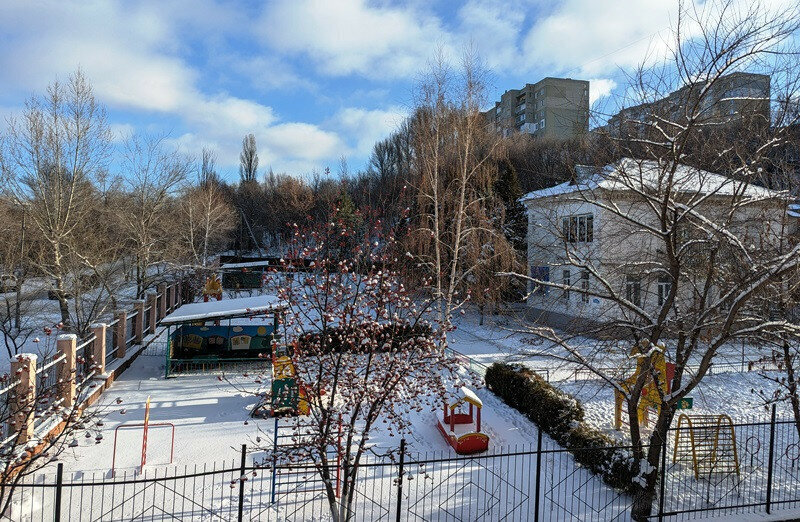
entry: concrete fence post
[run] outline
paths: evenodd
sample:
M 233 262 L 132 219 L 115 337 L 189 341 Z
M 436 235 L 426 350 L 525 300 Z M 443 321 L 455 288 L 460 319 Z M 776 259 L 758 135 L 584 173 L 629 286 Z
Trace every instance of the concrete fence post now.
M 178 306 L 178 301 L 179 285 L 177 281 L 175 281 L 172 285 L 172 306 L 173 312 Z
M 158 318 L 159 320 L 163 319 L 166 315 L 166 311 L 167 309 L 166 305 L 167 291 L 167 287 L 166 283 L 160 283 L 157 287 L 159 296 L 160 294 L 159 303 L 159 314 Z
M 60 334 L 57 339 L 57 349 L 60 357 L 63 355 L 64 359 L 56 365 L 57 371 L 58 386 L 57 399 L 61 401 L 61 407 L 69 409 L 75 405 L 76 385 L 76 356 L 77 336 L 74 334 Z
M 90 326 L 95 337 L 95 338 L 92 344 L 92 352 L 91 350 L 92 363 L 97 375 L 105 375 L 106 343 L 106 333 L 107 325 L 104 323 L 97 323 Z
M 115 358 L 123 358 L 126 352 L 127 330 L 127 312 L 124 310 L 119 310 L 114 313 L 117 323 L 115 326 L 116 337 L 115 350 Z
M 147 295 L 147 307 L 149 307 L 149 327 L 148 334 L 155 334 L 156 328 L 158 308 L 157 307 L 157 294 L 154 292 L 149 292 Z
M 19 432 L 18 443 L 23 444 L 28 442 L 34 435 L 34 424 L 36 389 L 36 375 L 37 355 L 23 353 L 16 356 L 11 362 L 11 377 L 20 381 L 15 388 L 12 421 L 12 429 Z
M 171 286 L 167 283 L 165 287 L 164 297 L 166 304 L 166 313 L 169 313 L 171 310 L 171 303 L 172 299 L 171 294 Z
M 143 341 L 144 333 L 144 318 L 145 300 L 138 300 L 134 302 L 135 315 L 134 330 L 135 337 L 133 341 L 137 344 L 141 345 Z

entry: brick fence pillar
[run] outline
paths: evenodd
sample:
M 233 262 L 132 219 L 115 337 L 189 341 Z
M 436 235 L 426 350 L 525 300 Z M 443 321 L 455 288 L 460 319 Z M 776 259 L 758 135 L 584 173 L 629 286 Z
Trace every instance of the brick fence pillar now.
M 115 326 L 116 338 L 116 342 L 114 348 L 116 350 L 115 355 L 116 358 L 123 358 L 126 352 L 127 330 L 127 312 L 123 310 L 119 310 L 114 313 L 117 323 Z
M 154 334 L 156 330 L 157 316 L 158 311 L 157 298 L 157 294 L 153 292 L 149 292 L 147 295 L 147 306 L 149 309 L 149 327 L 148 334 Z
M 135 315 L 134 328 L 134 336 L 135 334 L 134 343 L 141 345 L 143 340 L 144 334 L 144 318 L 145 300 L 138 300 L 134 302 Z
M 106 342 L 106 333 L 107 325 L 104 323 L 96 323 L 91 326 L 95 338 L 92 345 L 91 358 L 92 356 L 92 365 L 97 375 L 101 375 L 105 374 Z
M 65 408 L 70 409 L 75 405 L 76 385 L 76 356 L 77 336 L 74 334 L 60 334 L 57 339 L 57 348 L 59 357 L 63 356 L 65 358 L 56 365 L 58 384 L 57 398 L 61 401 L 60 405 Z
M 18 444 L 25 444 L 34 436 L 34 423 L 36 388 L 36 374 L 37 354 L 18 354 L 11 362 L 11 378 L 20 380 L 15 389 L 15 400 L 12 405 L 13 413 L 11 425 L 13 430 L 19 431 Z
M 167 291 L 167 287 L 166 283 L 160 283 L 157 287 L 159 296 L 160 294 L 159 303 L 159 320 L 163 319 L 166 315 L 166 309 L 167 311 L 166 303 Z

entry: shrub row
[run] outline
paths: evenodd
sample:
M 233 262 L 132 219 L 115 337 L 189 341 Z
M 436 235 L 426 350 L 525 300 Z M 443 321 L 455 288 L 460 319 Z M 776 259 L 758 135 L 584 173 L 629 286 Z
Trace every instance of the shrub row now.
M 584 422 L 584 409 L 576 398 L 554 387 L 533 371 L 519 364 L 494 363 L 486 371 L 485 379 L 488 389 L 500 397 L 505 403 L 519 411 L 536 424 L 540 429 L 573 454 L 576 461 L 601 477 L 610 486 L 627 491 L 631 490 L 638 468 L 630 452 L 616 447 L 613 439 Z
M 346 351 L 353 352 L 364 351 L 361 347 L 361 340 L 368 339 L 379 347 L 377 351 L 396 351 L 408 341 L 413 339 L 430 338 L 432 334 L 431 327 L 423 324 L 411 325 L 400 323 L 378 323 L 374 322 L 354 326 L 329 328 L 324 332 L 312 332 L 301 335 L 298 340 L 300 350 L 309 353 L 326 353 Z

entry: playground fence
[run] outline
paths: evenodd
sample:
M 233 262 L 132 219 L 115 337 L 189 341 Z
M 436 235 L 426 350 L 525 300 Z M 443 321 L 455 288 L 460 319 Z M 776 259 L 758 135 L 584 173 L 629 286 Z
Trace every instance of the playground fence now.
M 414 453 L 398 450 L 391 456 L 366 455 L 362 460 L 352 505 L 354 521 L 465 520 L 552 521 L 559 520 L 629 521 L 631 497 L 604 484 L 600 478 L 576 463 L 570 453 L 542 435 L 531 445 L 492 448 L 488 453 L 462 457 L 451 452 Z M 271 466 L 268 454 L 242 449 L 241 458 L 222 463 L 146 469 L 142 472 L 120 470 L 112 479 L 107 471 L 66 473 L 60 465 L 57 473 L 27 476 L 14 493 L 11 518 L 19 521 L 136 519 L 159 520 L 175 519 L 242 520 L 318 520 L 331 518 L 325 485 L 313 463 Z M 692 519 L 741 514 L 777 514 L 800 508 L 800 472 L 797 434 L 791 421 L 771 419 L 733 425 L 739 454 L 739 474 L 709 473 L 696 478 L 689 462 L 672 459 L 675 427 L 668 442 L 651 519 L 655 521 Z M 580 451 L 605 451 L 609 449 L 587 448 Z

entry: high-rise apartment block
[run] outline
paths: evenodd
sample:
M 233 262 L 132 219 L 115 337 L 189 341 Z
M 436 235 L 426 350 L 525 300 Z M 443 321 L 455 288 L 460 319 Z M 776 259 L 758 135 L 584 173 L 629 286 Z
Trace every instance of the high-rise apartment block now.
M 625 108 L 610 118 L 605 128 L 612 135 L 641 134 L 650 123 L 666 121 L 680 123 L 691 113 L 699 116 L 699 123 L 708 125 L 712 128 L 720 128 L 724 125 L 737 124 L 752 125 L 770 125 L 770 76 L 766 75 L 742 72 L 736 72 L 718 78 L 709 88 L 706 82 L 696 82 L 672 92 L 665 97 L 652 102 Z
M 508 90 L 501 96 L 501 100 L 495 103 L 495 107 L 483 113 L 490 129 L 507 136 L 514 132 L 526 132 L 539 137 L 566 139 L 583 135 L 588 131 L 589 119 L 589 81 L 547 77 L 534 84 L 527 84 L 521 89 Z

